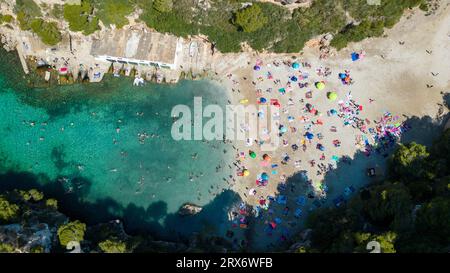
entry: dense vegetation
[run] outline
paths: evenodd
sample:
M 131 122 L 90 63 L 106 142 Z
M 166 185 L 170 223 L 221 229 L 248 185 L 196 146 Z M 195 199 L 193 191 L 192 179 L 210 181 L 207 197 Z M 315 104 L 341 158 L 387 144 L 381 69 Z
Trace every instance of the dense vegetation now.
M 368 5 L 366 0 L 314 0 L 311 6 L 306 8 L 298 8 L 291 12 L 282 6 L 254 1 L 234 0 L 208 1 L 209 5 L 202 4 L 194 0 L 82 0 L 80 5 L 54 5 L 48 12 L 54 18 L 64 18 L 69 24 L 70 30 L 83 32 L 86 36 L 98 30 L 100 20 L 106 28 L 114 25 L 119 28 L 129 23 L 126 17 L 138 9 L 143 10 L 139 18 L 150 27 L 160 32 L 167 32 L 179 36 L 203 34 L 223 52 L 239 52 L 243 43 L 250 45 L 254 50 L 266 50 L 276 52 L 297 52 L 302 49 L 306 41 L 320 34 L 330 33 L 336 35 L 330 44 L 338 49 L 344 48 L 349 42 L 357 42 L 369 37 L 377 37 L 383 35 L 385 28 L 390 28 L 399 21 L 405 9 L 420 6 L 422 10 L 427 8 L 427 0 L 400 0 L 396 1 L 382 0 L 380 5 Z M 33 20 L 42 16 L 41 8 L 32 0 L 16 0 L 16 13 L 21 28 L 25 30 L 32 30 L 31 25 Z M 53 42 L 59 39 L 58 33 L 51 24 L 44 24 L 48 29 L 39 35 L 45 37 L 47 42 Z
M 40 7 L 32 0 L 16 0 L 15 11 L 17 15 L 17 19 L 19 23 L 19 27 L 23 30 L 30 30 L 37 34 L 44 43 L 50 45 L 55 45 L 61 41 L 61 33 L 58 28 L 56 22 L 47 22 L 41 18 L 42 14 Z
M 239 10 L 236 13 L 233 22 L 236 25 L 244 32 L 253 32 L 257 30 L 262 28 L 268 21 L 267 17 L 265 16 L 260 7 L 260 6 L 255 4 Z
M 80 31 L 87 35 L 94 33 L 95 31 L 99 29 L 98 22 L 98 17 L 93 15 L 93 7 L 90 2 L 91 1 L 86 0 L 82 0 L 80 5 L 64 5 L 63 12 L 65 20 L 69 23 L 69 29 L 76 32 Z
M 312 245 L 310 249 L 302 249 L 303 251 L 334 252 L 367 252 L 366 245 L 369 241 L 375 240 L 380 243 L 383 252 L 448 252 L 450 248 L 450 170 L 450 129 L 448 129 L 429 151 L 422 145 L 413 142 L 406 145 L 400 145 L 390 158 L 388 176 L 385 181 L 380 181 L 363 190 L 342 207 L 322 209 L 310 215 L 308 225 L 312 230 Z
M 8 14 L 4 15 L 0 14 L 0 24 L 5 23 L 11 23 L 13 20 L 14 19 L 13 16 Z
M 56 22 L 47 22 L 42 19 L 38 18 L 33 20 L 32 21 L 30 26 L 32 31 L 36 33 L 45 44 L 50 45 L 55 45 L 60 42 L 62 38 Z
M 178 0 L 171 11 L 162 13 L 155 7 L 155 3 L 149 0 L 136 0 L 137 5 L 144 10 L 141 18 L 150 27 L 162 32 L 169 32 L 179 36 L 193 35 L 201 33 L 207 35 L 211 41 L 216 43 L 217 47 L 224 52 L 235 52 L 241 50 L 241 44 L 245 42 L 257 50 L 267 50 L 277 52 L 297 52 L 302 49 L 306 41 L 317 35 L 327 33 L 337 34 L 332 45 L 339 49 L 346 46 L 348 42 L 359 41 L 367 37 L 373 37 L 382 35 L 385 27 L 390 28 L 399 20 L 405 9 L 425 4 L 426 0 L 405 0 L 397 1 L 381 0 L 381 5 L 368 5 L 366 0 L 315 0 L 309 8 L 298 8 L 292 13 L 282 7 L 268 3 L 253 3 L 254 8 L 243 7 L 243 3 L 250 1 L 213 1 L 210 9 L 204 9 L 200 7 L 193 8 L 195 2 L 191 0 Z
M 125 253 L 127 250 L 126 243 L 118 240 L 113 240 L 109 239 L 99 243 L 99 248 L 105 253 Z
M 84 235 L 86 231 L 86 226 L 85 224 L 80 222 L 81 221 L 73 221 L 75 222 L 70 222 L 59 227 L 58 232 L 57 232 L 60 244 L 65 247 L 71 242 L 80 242 L 84 240 Z
M 32 0 L 16 0 L 15 11 L 19 25 L 22 30 L 30 30 L 31 28 L 31 24 L 32 20 L 41 16 L 42 16 L 42 14 L 39 6 Z
M 98 10 L 97 15 L 102 22 L 107 26 L 114 24 L 117 28 L 121 28 L 125 25 L 129 23 L 127 18 L 126 18 L 129 14 L 133 12 L 134 8 L 133 4 L 128 0 L 103 0 L 101 1 L 96 1 L 96 6 Z

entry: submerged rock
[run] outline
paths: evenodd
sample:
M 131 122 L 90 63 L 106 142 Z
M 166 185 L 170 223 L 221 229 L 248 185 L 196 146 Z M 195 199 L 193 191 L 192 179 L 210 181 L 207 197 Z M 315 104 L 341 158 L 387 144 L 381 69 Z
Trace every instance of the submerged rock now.
M 187 203 L 182 206 L 181 207 L 178 212 L 180 215 L 185 216 L 190 215 L 194 215 L 199 213 L 202 211 L 202 207 L 196 205 L 191 203 Z

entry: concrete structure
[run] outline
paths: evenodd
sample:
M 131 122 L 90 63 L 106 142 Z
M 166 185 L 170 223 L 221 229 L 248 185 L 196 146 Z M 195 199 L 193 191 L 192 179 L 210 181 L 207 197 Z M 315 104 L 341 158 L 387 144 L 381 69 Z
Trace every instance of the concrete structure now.
M 100 39 L 93 39 L 90 54 L 96 58 L 96 60 L 122 63 L 134 65 L 151 66 L 160 68 L 173 69 L 177 69 L 178 58 L 182 53 L 183 48 L 182 39 L 171 35 L 152 32 L 145 29 L 140 30 L 124 29 L 119 29 L 114 31 L 101 33 Z

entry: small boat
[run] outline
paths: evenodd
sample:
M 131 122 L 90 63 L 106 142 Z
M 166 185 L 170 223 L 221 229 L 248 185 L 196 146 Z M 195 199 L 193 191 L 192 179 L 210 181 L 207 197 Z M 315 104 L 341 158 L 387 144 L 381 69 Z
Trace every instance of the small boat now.
M 134 79 L 133 86 L 139 86 L 144 85 L 144 81 L 145 82 L 143 78 L 141 77 L 137 77 Z
M 158 83 L 162 83 L 162 82 L 164 78 L 162 74 L 158 73 L 156 75 L 156 82 Z

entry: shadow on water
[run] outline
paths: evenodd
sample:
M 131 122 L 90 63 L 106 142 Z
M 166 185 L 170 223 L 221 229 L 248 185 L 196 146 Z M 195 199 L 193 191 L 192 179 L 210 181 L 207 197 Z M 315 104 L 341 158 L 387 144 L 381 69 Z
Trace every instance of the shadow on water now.
M 171 240 L 188 237 L 195 232 L 201 232 L 207 229 L 211 232 L 212 230 L 217 235 L 223 235 L 223 230 L 213 229 L 212 228 L 226 224 L 228 220 L 227 212 L 229 207 L 241 201 L 239 196 L 231 190 L 227 190 L 216 196 L 211 202 L 204 206 L 201 212 L 195 215 L 182 217 L 176 213 L 167 213 L 167 203 L 160 201 L 150 204 L 147 208 L 141 207 L 131 203 L 124 207 L 111 198 L 106 198 L 98 200 L 94 203 L 83 201 L 84 197 L 88 195 L 90 190 L 91 182 L 81 177 L 76 178 L 72 180 L 72 184 L 84 186 L 74 190 L 72 193 L 67 193 L 67 189 L 60 180 L 53 181 L 46 183 L 40 183 L 43 181 L 49 181 L 48 177 L 41 175 L 36 175 L 26 172 L 18 172 L 10 171 L 0 175 L 0 192 L 16 189 L 28 189 L 35 188 L 44 192 L 47 198 L 53 197 L 58 199 L 60 211 L 70 216 L 71 219 L 79 219 L 89 224 L 95 224 L 117 219 L 122 219 L 126 231 L 132 234 L 147 234 L 159 239 L 166 240 Z
M 351 159 L 339 160 L 333 169 L 326 172 L 322 184 L 327 186 L 326 192 L 315 192 L 305 176 L 299 172 L 288 178 L 285 184 L 273 198 L 269 210 L 263 213 L 257 218 L 252 220 L 252 225 L 247 233 L 251 251 L 266 251 L 270 249 L 278 251 L 283 251 L 302 239 L 301 231 L 305 229 L 306 220 L 312 211 L 325 207 L 332 207 L 344 203 L 355 194 L 359 192 L 367 185 L 383 179 L 386 174 L 387 159 L 399 143 L 407 143 L 413 141 L 429 147 L 441 134 L 446 121 L 450 118 L 450 113 L 435 119 L 428 116 L 422 117 L 408 117 L 404 123 L 410 128 L 400 136 L 397 142 L 392 143 L 379 151 L 373 150 L 369 157 L 364 151 L 358 151 Z M 377 175 L 372 178 L 368 177 L 367 168 L 375 168 Z M 281 197 L 287 197 L 286 202 L 277 202 Z M 271 222 L 277 223 L 275 229 L 270 227 Z M 294 216 L 301 209 L 300 217 Z M 299 198 L 304 198 L 305 202 L 298 202 Z

